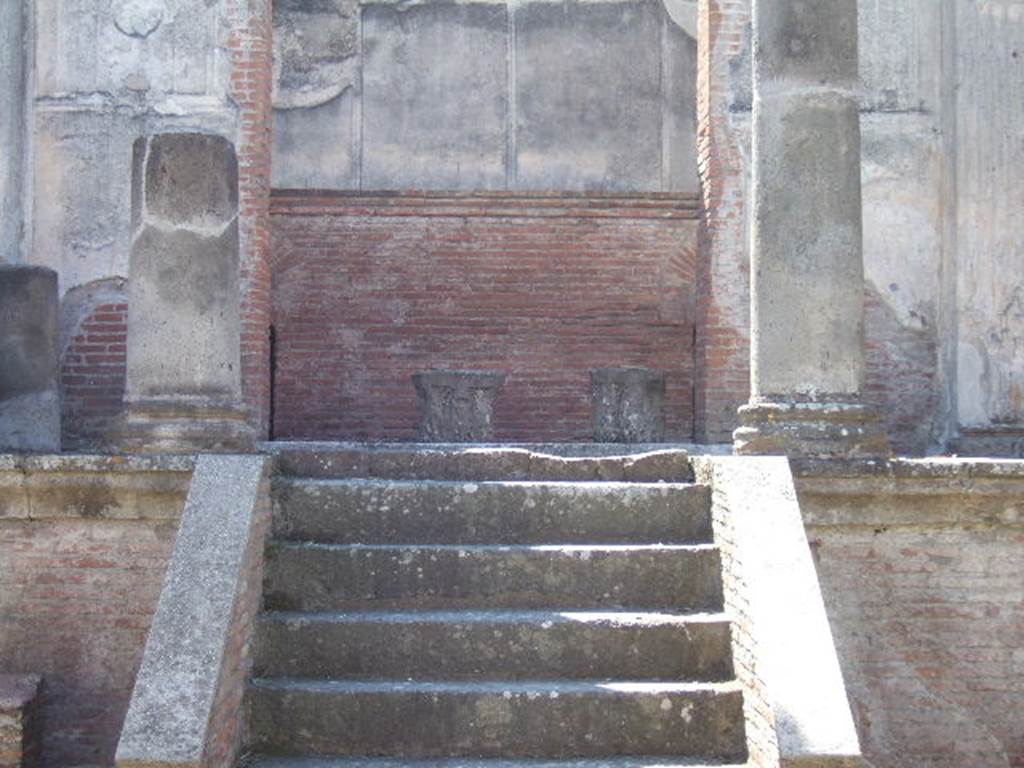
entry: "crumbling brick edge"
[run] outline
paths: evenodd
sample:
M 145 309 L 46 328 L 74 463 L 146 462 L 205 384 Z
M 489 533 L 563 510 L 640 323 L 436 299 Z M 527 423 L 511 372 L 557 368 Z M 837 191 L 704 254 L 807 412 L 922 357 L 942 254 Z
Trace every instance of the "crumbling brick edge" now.
M 0 768 L 35 768 L 41 764 L 40 739 L 42 728 L 40 704 L 43 682 L 38 674 L 0 674 Z
M 255 617 L 260 607 L 264 548 L 270 521 L 270 459 L 262 456 L 206 455 L 197 459 L 175 546 L 116 753 L 116 765 L 120 768 L 172 765 L 214 767 L 234 765 L 242 748 L 244 733 L 242 698 L 249 671 Z

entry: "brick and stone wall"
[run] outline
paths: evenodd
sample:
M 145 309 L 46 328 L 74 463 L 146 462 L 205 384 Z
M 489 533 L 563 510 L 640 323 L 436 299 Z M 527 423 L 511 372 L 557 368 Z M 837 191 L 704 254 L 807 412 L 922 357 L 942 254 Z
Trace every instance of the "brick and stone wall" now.
M 110 765 L 174 540 L 191 469 L 191 459 L 100 459 L 85 457 L 0 457 L 0 673 L 31 672 L 42 675 L 46 691 L 41 715 L 44 722 L 43 759 L 46 765 Z
M 1020 716 L 1024 708 L 1024 584 L 1021 553 L 1024 549 L 1024 519 L 1020 502 L 1024 489 L 1024 470 L 1020 465 L 949 460 L 937 462 L 907 462 L 824 468 L 796 467 L 798 491 L 865 756 L 878 768 L 1017 768 L 1024 765 L 1024 737 Z
M 105 444 L 122 411 L 125 384 L 127 329 L 127 297 L 101 296 L 97 302 L 84 307 L 80 317 L 75 317 L 64 331 L 65 336 L 61 361 L 62 427 L 62 447 L 69 451 L 86 450 L 101 447 Z M 65 309 L 70 302 L 65 298 Z
M 359 195 L 282 192 L 274 197 L 274 289 L 275 317 L 274 436 L 287 438 L 413 439 L 419 413 L 410 374 L 433 368 L 484 369 L 508 374 L 495 406 L 495 439 L 516 441 L 591 440 L 590 369 L 614 366 L 641 366 L 666 371 L 666 439 L 691 439 L 696 242 L 695 200 L 676 197 Z

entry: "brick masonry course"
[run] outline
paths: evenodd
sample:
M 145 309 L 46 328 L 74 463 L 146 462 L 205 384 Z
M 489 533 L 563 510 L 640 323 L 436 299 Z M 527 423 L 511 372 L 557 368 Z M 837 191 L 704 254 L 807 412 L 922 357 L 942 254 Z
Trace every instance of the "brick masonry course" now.
M 642 366 L 666 372 L 665 437 L 685 441 L 692 435 L 694 301 L 696 274 L 696 213 L 693 199 L 661 196 L 630 198 L 571 196 L 365 196 L 280 193 L 274 199 L 275 438 L 413 439 L 419 414 L 411 374 L 437 368 L 499 371 L 507 374 L 494 414 L 494 438 L 499 441 L 591 440 L 593 433 L 590 398 L 590 370 L 615 366 Z

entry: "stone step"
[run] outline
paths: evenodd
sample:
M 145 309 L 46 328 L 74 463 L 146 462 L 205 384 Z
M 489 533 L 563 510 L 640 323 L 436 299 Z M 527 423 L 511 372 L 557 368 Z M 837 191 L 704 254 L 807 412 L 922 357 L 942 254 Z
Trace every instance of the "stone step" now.
M 715 612 L 723 609 L 719 551 L 712 545 L 461 546 L 347 545 L 283 542 L 272 542 L 267 551 L 264 592 L 266 609 L 313 612 L 328 611 L 459 610 L 469 609 L 580 610 L 660 610 L 674 612 Z
M 724 768 L 743 768 L 743 762 L 683 758 L 678 756 L 664 757 L 608 757 L 593 759 L 573 759 L 559 760 L 523 759 L 515 760 L 460 758 L 420 759 L 376 757 L 276 757 L 261 755 L 251 755 L 243 762 L 240 768 Z
M 707 542 L 711 540 L 710 491 L 704 486 L 682 483 L 460 482 L 447 481 L 331 480 L 280 478 L 274 484 L 274 536 L 286 540 L 344 543 L 409 543 L 493 544 L 662 542 L 667 543 Z
M 689 482 L 693 480 L 693 472 L 686 449 L 661 445 L 635 446 L 616 444 L 499 445 L 399 444 L 378 445 L 325 443 L 275 443 L 266 444 L 276 458 L 278 471 L 285 475 L 324 478 L 373 478 L 439 480 L 483 480 Z
M 736 683 L 657 683 L 580 681 L 536 682 L 345 682 L 279 678 L 253 680 L 248 689 L 250 725 L 255 752 L 282 755 L 367 755 L 411 757 L 540 758 L 600 757 L 620 755 L 664 755 L 739 759 L 745 755 L 742 696 Z
M 259 616 L 254 672 L 257 677 L 273 676 L 340 679 L 387 678 L 426 680 L 546 678 L 723 681 L 732 677 L 729 623 L 723 614 L 688 614 L 620 612 L 481 612 L 323 613 L 270 612 Z

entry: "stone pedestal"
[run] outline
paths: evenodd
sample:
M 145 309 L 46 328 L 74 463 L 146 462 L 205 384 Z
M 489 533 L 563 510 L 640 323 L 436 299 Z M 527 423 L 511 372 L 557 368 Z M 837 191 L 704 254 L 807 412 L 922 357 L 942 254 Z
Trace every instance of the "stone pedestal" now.
M 17 451 L 60 452 L 61 414 L 58 378 L 59 368 L 59 307 L 57 274 L 48 268 L 20 266 L 0 266 L 0 452 Z
M 504 381 L 504 374 L 490 372 L 437 370 L 412 375 L 413 382 L 420 400 L 421 414 L 419 437 L 423 442 L 485 442 L 493 439 L 493 409 L 498 390 Z
M 862 222 L 861 203 L 856 0 L 754 0 L 753 200 L 751 270 L 751 402 L 739 410 L 741 425 L 734 436 L 738 453 L 780 453 L 805 456 L 846 456 L 887 454 L 887 442 L 876 414 L 861 399 L 864 384 Z
M 662 441 L 664 433 L 663 407 L 665 390 L 665 373 L 651 369 L 626 367 L 596 369 L 591 372 L 592 404 L 594 427 L 594 439 L 598 442 L 637 443 L 650 443 Z
M 245 451 L 254 447 L 255 434 L 247 422 L 241 398 L 240 369 L 240 311 L 237 159 L 231 143 L 222 137 L 193 134 L 168 134 L 137 140 L 134 150 L 132 215 L 134 232 L 130 259 L 126 397 L 126 414 L 118 442 L 123 450 L 147 452 Z

